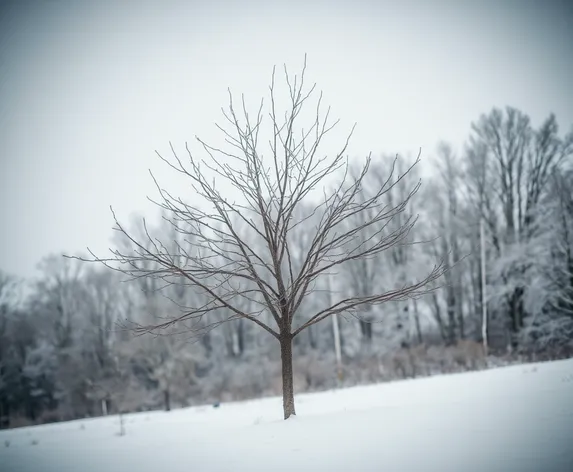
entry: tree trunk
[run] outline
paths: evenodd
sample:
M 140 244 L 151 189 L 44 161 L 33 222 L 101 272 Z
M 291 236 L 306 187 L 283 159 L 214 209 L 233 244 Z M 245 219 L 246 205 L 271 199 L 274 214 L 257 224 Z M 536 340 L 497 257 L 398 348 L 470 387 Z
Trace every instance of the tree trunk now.
M 170 393 L 169 389 L 165 389 L 164 392 L 164 403 L 165 411 L 170 411 L 171 409 L 170 397 Z
M 9 415 L 5 414 L 4 407 L 4 401 L 2 400 L 0 400 L 0 429 L 4 429 L 5 423 L 6 422 L 7 422 L 6 427 L 8 427 L 9 422 L 6 420 L 8 420 L 8 416 Z
M 372 340 L 372 324 L 369 319 L 360 319 L 359 322 L 363 341 L 367 342 L 365 343 L 370 343 Z
M 434 316 L 438 325 L 441 337 L 443 341 L 447 343 L 447 333 L 441 314 L 441 308 L 437 296 L 434 291 L 431 296 L 433 304 L 434 312 Z
M 296 415 L 294 403 L 294 391 L 293 372 L 292 349 L 292 334 L 281 334 L 280 337 L 282 372 L 283 403 L 284 419 L 288 419 L 292 415 Z
M 242 355 L 245 349 L 245 341 L 244 324 L 245 324 L 243 319 L 239 319 L 238 322 L 238 331 L 237 329 L 238 337 L 238 347 L 239 355 Z
M 119 413 L 119 424 L 120 428 L 119 432 L 119 436 L 124 436 L 125 434 L 125 425 L 123 413 L 121 410 Z
M 309 326 L 307 329 L 309 337 L 309 342 L 311 350 L 312 349 L 316 349 L 317 346 L 314 334 L 314 328 L 313 326 Z
M 416 330 L 417 340 L 418 344 L 423 344 L 423 338 L 420 321 L 420 317 L 419 313 L 416 299 L 413 299 L 414 311 L 415 326 Z
M 457 333 L 456 320 L 456 308 L 457 306 L 454 289 L 450 284 L 446 288 L 447 318 L 448 328 L 447 326 L 448 340 L 448 344 L 452 345 L 456 344 Z M 453 283 L 453 279 L 450 279 L 449 284 Z
M 212 350 L 212 348 L 210 332 L 207 332 L 201 337 L 202 343 L 206 350 L 208 354 L 210 354 Z

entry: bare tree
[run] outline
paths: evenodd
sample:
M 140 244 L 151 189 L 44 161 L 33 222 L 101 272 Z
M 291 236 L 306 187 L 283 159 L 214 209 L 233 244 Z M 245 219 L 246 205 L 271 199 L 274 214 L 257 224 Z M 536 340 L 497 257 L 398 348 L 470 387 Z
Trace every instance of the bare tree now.
M 108 415 L 107 405 L 110 405 L 118 416 L 119 430 L 118 435 L 123 437 L 126 433 L 124 414 L 141 406 L 144 402 L 142 389 L 138 386 L 136 380 L 130 371 L 130 356 L 120 350 L 116 356 L 114 356 L 112 368 L 114 374 L 97 382 L 88 380 L 90 398 L 99 400 L 104 405 L 106 405 L 104 414 Z
M 388 207 L 392 208 L 408 199 L 408 204 L 389 221 L 383 221 L 362 230 L 358 238 L 365 242 L 375 234 L 377 238 L 384 234 L 390 234 L 402 227 L 405 221 L 413 218 L 412 207 L 413 199 L 409 198 L 412 190 L 419 181 L 411 160 L 390 156 L 384 156 L 371 163 L 368 174 L 362 183 L 362 190 L 359 199 L 364 200 L 378 193 L 381 187 L 389 187 L 382 197 Z M 344 266 L 347 283 L 346 292 L 360 296 L 368 295 L 380 290 L 380 286 L 397 287 L 406 284 L 411 277 L 411 260 L 414 246 L 408 243 L 413 241 L 414 236 L 411 230 L 408 238 L 395 246 L 385 254 L 377 254 L 371 257 L 348 261 Z M 416 316 L 412 318 L 408 301 L 385 307 L 385 313 L 394 312 L 397 316 L 385 316 L 385 319 L 393 318 L 393 324 L 401 331 L 403 326 L 414 325 L 409 327 L 416 331 L 417 339 L 422 338 Z M 372 344 L 373 328 L 377 314 L 369 304 L 360 314 L 359 323 L 361 338 L 367 346 Z M 365 211 L 348 218 L 347 223 L 350 227 L 361 226 L 373 216 Z M 353 166 L 354 177 L 362 172 L 362 166 Z M 393 169 L 392 175 L 388 176 L 388 169 Z M 393 179 L 400 179 L 394 183 Z
M 425 209 L 428 213 L 422 229 L 428 233 L 427 237 L 437 237 L 429 247 L 430 251 L 434 257 L 444 260 L 446 270 L 444 276 L 444 288 L 440 293 L 441 297 L 434 293 L 429 300 L 429 305 L 443 340 L 448 344 L 454 344 L 465 336 L 465 327 L 463 297 L 463 286 L 467 285 L 464 280 L 464 265 L 462 261 L 465 250 L 462 246 L 462 226 L 461 215 L 462 207 L 459 193 L 462 186 L 462 178 L 455 154 L 449 144 L 443 142 L 438 145 L 436 158 L 433 163 L 433 167 L 437 170 L 437 175 L 430 185 L 425 187 Z
M 112 377 L 116 374 L 115 365 L 115 358 L 118 347 L 118 333 L 114 331 L 115 323 L 120 319 L 121 307 L 121 301 L 127 298 L 125 292 L 120 292 L 117 277 L 110 277 L 109 271 L 104 272 L 97 270 L 91 270 L 84 275 L 85 292 L 83 292 L 86 315 L 82 321 L 86 324 L 83 328 L 82 343 L 86 358 L 89 362 L 89 370 L 86 374 L 86 380 L 89 390 L 97 389 L 95 397 L 100 403 L 103 416 L 107 414 L 110 398 L 105 397 L 100 398 L 97 390 Z
M 175 229 L 193 242 L 193 247 L 173 246 L 152 235 L 146 228 L 144 241 L 130 234 L 114 215 L 117 230 L 131 241 L 135 249 L 131 251 L 112 250 L 112 257 L 102 258 L 92 253 L 92 259 L 132 277 L 157 279 L 164 285 L 183 284 L 200 292 L 203 297 L 190 303 L 185 312 L 156 323 L 134 326 L 136 332 L 160 334 L 174 324 L 199 336 L 228 320 L 244 319 L 256 324 L 278 340 L 281 350 L 284 418 L 295 415 L 292 348 L 293 338 L 309 327 L 337 313 L 357 313 L 365 307 L 408 298 L 434 289 L 432 284 L 444 271 L 440 263 L 426 276 L 397 288 L 350 296 L 317 311 L 300 322 L 296 316 L 305 298 L 317 287 L 317 280 L 348 261 L 366 259 L 404 243 L 416 220 L 410 216 L 391 232 L 385 232 L 386 226 L 402 213 L 419 187 L 419 183 L 413 187 L 404 200 L 390 206 L 383 197 L 412 169 L 396 176 L 392 166 L 388 178 L 372 196 L 360 198 L 363 181 L 369 170 L 370 157 L 356 177 L 350 177 L 346 151 L 352 132 L 347 137 L 340 151 L 330 158 L 321 153 L 326 138 L 339 121 L 330 121 L 330 108 L 323 114 L 321 93 L 316 101 L 313 116 L 307 129 L 298 127 L 304 107 L 314 95 L 315 87 L 305 88 L 306 59 L 301 75 L 292 77 L 285 68 L 285 79 L 288 90 L 288 108 L 284 115 L 279 111 L 274 69 L 270 89 L 270 106 L 266 115 L 263 100 L 255 117 L 248 113 L 244 97 L 238 110 L 229 90 L 229 109 L 222 112 L 229 127 L 219 126 L 228 148 L 215 147 L 197 138 L 207 157 L 199 160 L 186 144 L 186 163 L 171 144 L 172 158 L 159 157 L 177 173 L 185 178 L 195 191 L 190 203 L 172 194 L 155 180 L 160 198 L 156 203 L 165 213 L 165 218 Z M 299 269 L 295 269 L 288 234 L 303 224 L 310 235 L 311 242 Z M 269 125 L 268 147 L 263 156 L 259 138 L 264 125 Z M 360 224 L 348 224 L 353 217 L 362 214 L 369 215 Z M 231 189 L 241 196 L 233 201 L 221 192 Z M 312 211 L 298 213 L 297 209 L 310 201 Z M 328 190 L 327 179 L 339 177 L 338 183 Z M 320 215 L 315 224 L 308 223 L 314 214 Z M 369 238 L 359 238 L 365 231 Z

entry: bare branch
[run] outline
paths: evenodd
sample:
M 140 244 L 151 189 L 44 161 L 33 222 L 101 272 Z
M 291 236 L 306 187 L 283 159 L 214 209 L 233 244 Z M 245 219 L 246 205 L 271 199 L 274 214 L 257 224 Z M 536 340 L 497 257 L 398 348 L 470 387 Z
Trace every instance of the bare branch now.
M 112 209 L 115 226 L 126 246 L 112 250 L 110 258 L 101 258 L 90 252 L 92 262 L 98 262 L 135 280 L 154 279 L 153 289 L 159 291 L 175 286 L 197 294 L 190 306 L 173 303 L 177 311 L 162 314 L 162 321 L 131 325 L 136 333 L 162 334 L 181 324 L 194 334 L 204 333 L 228 321 L 246 318 L 279 339 L 290 339 L 304 329 L 336 313 L 353 313 L 363 307 L 420 295 L 444 272 L 441 264 L 419 281 L 394 290 L 347 298 L 317 313 L 293 332 L 293 320 L 303 300 L 316 289 L 318 279 L 337 266 L 375 257 L 385 251 L 411 243 L 407 238 L 418 218 L 402 215 L 420 187 L 420 182 L 414 183 L 399 202 L 387 198 L 397 184 L 402 186 L 419 159 L 402 173 L 396 172 L 395 159 L 387 176 L 378 177 L 379 186 L 368 192 L 366 178 L 371 170 L 370 155 L 358 173 L 350 172 L 346 152 L 356 124 L 350 130 L 334 157 L 323 156 L 322 148 L 339 122 L 330 118 L 330 107 L 324 110 L 322 92 L 315 99 L 316 85 L 306 86 L 306 57 L 301 75 L 291 76 L 285 67 L 287 110 L 280 113 L 274 68 L 269 89 L 269 107 L 262 99 L 255 115 L 249 115 L 244 95 L 237 106 L 229 89 L 229 105 L 223 112 L 223 125 L 216 125 L 223 137 L 223 146 L 213 146 L 197 137 L 197 142 L 205 157 L 197 159 L 186 142 L 186 158 L 181 157 L 170 142 L 171 157 L 157 156 L 180 176 L 186 179 L 194 193 L 186 200 L 162 187 L 150 171 L 158 196 L 152 201 L 163 211 L 163 221 L 172 231 L 171 242 L 144 221 L 137 236 L 120 223 Z M 306 127 L 302 127 L 302 110 L 314 99 L 314 115 Z M 270 126 L 267 147 L 262 146 L 259 137 L 267 121 Z M 267 325 L 260 317 L 264 313 L 271 314 L 277 328 Z M 235 202 L 225 196 L 230 188 L 239 196 Z M 336 185 L 326 189 L 326 181 L 338 177 Z M 304 239 L 291 237 L 296 231 L 305 233 Z

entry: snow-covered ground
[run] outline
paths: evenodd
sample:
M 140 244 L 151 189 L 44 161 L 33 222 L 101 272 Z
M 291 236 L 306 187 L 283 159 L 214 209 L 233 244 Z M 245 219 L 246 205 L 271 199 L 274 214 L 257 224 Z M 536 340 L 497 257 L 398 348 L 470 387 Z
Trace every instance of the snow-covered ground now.
M 0 432 L 0 471 L 5 472 L 108 472 L 313 471 L 379 471 L 534 472 L 573 472 L 573 360 L 509 367 L 482 372 L 437 377 L 303 395 L 296 397 L 297 418 L 282 422 L 282 399 L 274 398 L 210 407 L 197 407 L 174 411 L 132 414 L 126 417 L 127 436 L 118 437 L 118 417 L 75 421 Z

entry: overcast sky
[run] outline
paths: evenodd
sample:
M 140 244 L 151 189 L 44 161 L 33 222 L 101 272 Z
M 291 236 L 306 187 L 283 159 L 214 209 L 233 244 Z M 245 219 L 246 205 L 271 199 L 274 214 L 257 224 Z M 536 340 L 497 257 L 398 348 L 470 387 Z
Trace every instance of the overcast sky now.
M 145 195 L 156 195 L 147 169 L 157 170 L 164 183 L 169 177 L 154 155 L 154 150 L 167 151 L 170 139 L 177 147 L 199 135 L 216 144 L 220 138 L 213 126 L 227 100 L 227 87 L 246 94 L 255 103 L 267 92 L 272 66 L 286 63 L 294 72 L 308 53 L 308 81 L 317 82 L 334 115 L 342 119 L 340 137 L 355 121 L 359 123 L 349 153 L 351 157 L 385 153 L 414 153 L 421 147 L 423 156 L 430 158 L 439 140 L 448 140 L 460 151 L 472 121 L 495 106 L 512 105 L 529 114 L 536 125 L 551 112 L 555 112 L 563 132 L 573 124 L 573 9 L 569 1 L 439 1 L 257 2 L 23 0 L 0 3 L 0 225 L 0 269 L 21 276 L 33 276 L 37 262 L 48 253 L 75 252 L 89 246 L 102 254 L 109 245 L 112 222 L 109 206 L 113 205 L 121 219 L 150 210 Z

